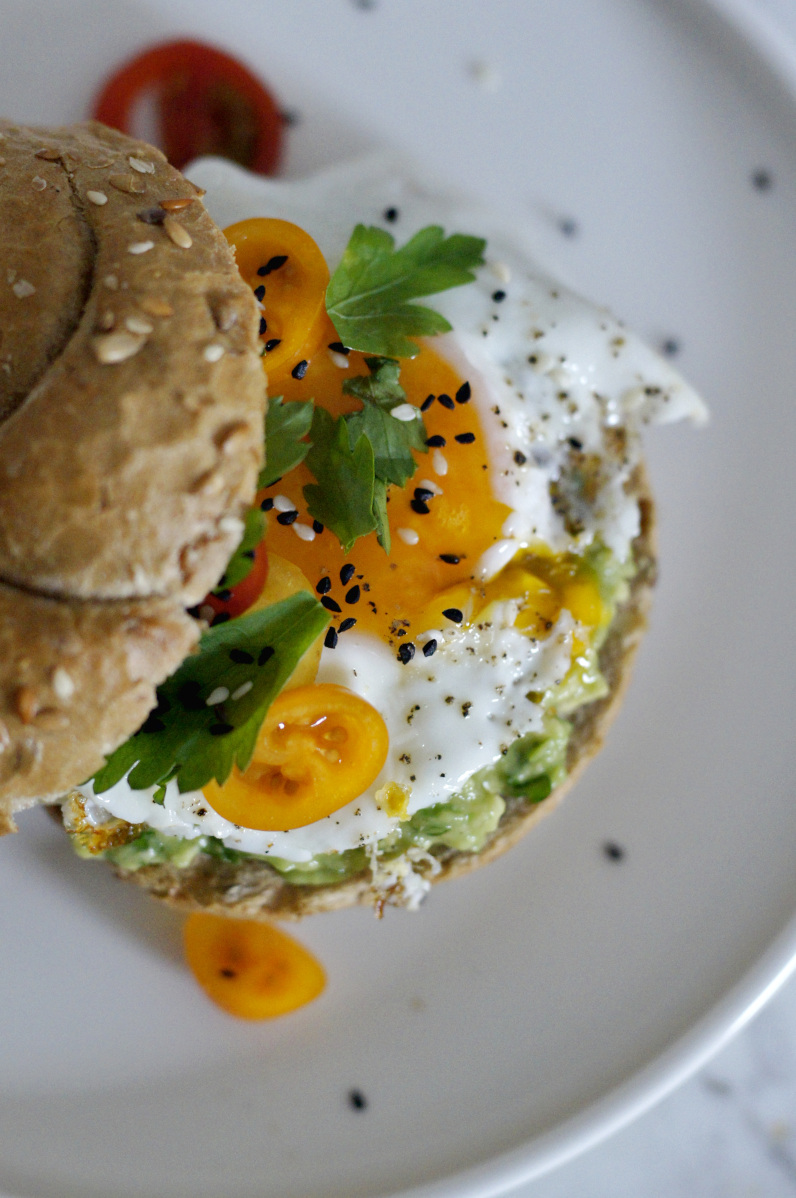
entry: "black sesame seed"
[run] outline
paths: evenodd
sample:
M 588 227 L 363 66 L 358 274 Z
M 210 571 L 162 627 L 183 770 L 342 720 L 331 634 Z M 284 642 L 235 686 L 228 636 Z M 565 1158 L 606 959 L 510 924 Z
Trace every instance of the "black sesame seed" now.
M 437 648 L 437 643 L 436 639 L 432 638 L 425 643 L 422 649 L 423 654 L 425 657 L 429 657 L 433 655 Z
M 313 530 L 317 535 L 321 534 L 324 530 L 324 526 L 321 522 L 314 518 L 312 526 Z
M 291 372 L 292 377 L 298 380 L 303 379 L 306 375 L 309 364 L 307 360 L 301 360 L 293 369 Z
M 414 498 L 410 503 L 410 507 L 418 514 L 429 514 L 430 509 L 428 508 L 427 504 Z
M 332 585 L 331 579 L 327 576 L 323 576 L 316 585 L 316 590 L 319 594 L 324 595 L 328 593 L 331 589 Z
M 393 207 L 390 207 L 385 210 L 383 215 L 385 220 L 391 223 L 393 223 L 398 220 L 399 212 L 397 208 Z
M 267 497 L 261 502 L 260 507 L 262 511 L 267 512 L 273 509 L 273 498 Z
M 257 659 L 257 665 L 260 667 L 264 666 L 274 655 L 274 647 L 266 645 L 260 652 Z
M 457 403 L 463 404 L 469 401 L 471 397 L 471 386 L 466 380 L 458 390 L 457 390 L 455 398 Z
M 324 642 L 325 647 L 332 649 L 336 647 L 338 640 L 338 634 L 336 629 L 332 626 L 330 626 L 327 631 Z
M 514 462 L 518 465 L 522 466 L 527 463 L 527 458 L 525 454 L 518 450 L 514 454 Z
M 420 406 L 420 411 L 424 412 L 428 410 L 434 402 L 435 398 L 435 394 L 429 394 Z
M 453 564 L 451 565 L 459 564 L 461 560 L 460 556 L 452 554 L 440 554 L 438 559 L 447 564 Z
M 421 502 L 426 503 L 434 497 L 435 492 L 427 488 L 421 487 L 414 488 L 414 498 Z
M 680 351 L 681 347 L 679 342 L 673 338 L 668 338 L 661 344 L 661 351 L 665 356 L 670 357 L 676 356 Z
M 433 448 L 441 448 L 446 445 L 446 441 L 444 437 L 440 435 L 434 435 L 426 439 L 426 445 Z
M 492 300 L 497 303 L 502 302 L 506 297 L 506 292 L 499 289 L 492 293 Z
M 160 226 L 164 223 L 167 213 L 163 208 L 158 206 L 145 209 L 137 213 L 137 219 L 148 225 Z
M 211 626 L 215 626 L 229 621 L 231 617 L 229 612 L 221 612 L 214 617 L 211 622 Z
M 265 342 L 265 351 L 268 353 L 274 349 L 281 344 L 281 338 L 272 338 Z
M 355 617 L 347 617 L 339 624 L 339 632 L 344 632 L 349 630 L 356 625 L 357 621 Z
M 190 681 L 183 684 L 178 691 L 178 699 L 181 705 L 188 711 L 196 711 L 201 710 L 206 706 L 202 696 L 200 684 L 196 681 Z
M 267 323 L 264 317 L 261 317 L 259 324 L 259 334 L 260 336 L 264 335 L 267 331 Z
M 603 846 L 603 851 L 606 857 L 614 861 L 619 861 L 623 859 L 625 855 L 625 851 L 624 848 L 615 842 L 606 842 Z
M 461 444 L 469 444 L 475 442 L 475 434 L 471 432 L 465 432 L 455 436 L 455 441 Z
M 165 727 L 165 725 L 153 712 L 147 719 L 141 728 L 141 733 L 153 733 L 163 731 Z
M 329 343 L 328 348 L 333 352 L 342 354 L 346 356 L 350 354 L 350 349 L 341 342 L 336 340 L 335 342 Z
M 213 593 L 223 602 L 228 601 L 231 597 L 231 590 L 224 588 L 220 588 L 222 589 L 218 589 Z
M 356 1110 L 361 1111 L 367 1108 L 367 1100 L 363 1094 L 357 1089 L 352 1089 L 348 1095 L 348 1100 L 351 1107 Z
M 241 556 L 247 559 L 254 562 L 255 554 L 254 550 L 245 550 L 241 552 Z
M 298 517 L 298 513 L 295 509 L 289 511 L 279 512 L 276 518 L 278 523 L 281 525 L 292 525 Z
M 576 221 L 569 217 L 563 217 L 558 223 L 558 227 L 563 236 L 569 237 L 573 237 L 577 235 L 578 231 L 578 226 Z
M 282 267 L 287 262 L 287 255 L 278 255 L 272 257 L 265 265 L 258 268 L 257 272 L 258 276 L 263 277 Z
M 398 654 L 398 658 L 403 664 L 407 664 L 414 658 L 415 652 L 415 647 L 413 643 L 409 642 L 405 642 L 399 647 Z
M 453 399 L 448 395 L 444 393 L 437 396 L 437 400 L 441 406 L 449 410 L 453 410 L 455 406 Z
M 265 296 L 265 286 L 261 284 L 254 289 L 254 293 L 255 297 L 258 301 L 262 302 Z
M 341 568 L 339 576 L 340 578 L 341 584 L 346 585 L 354 575 L 355 571 L 355 566 L 351 563 L 347 563 Z
M 160 716 L 168 713 L 171 709 L 171 704 L 168 699 L 163 696 L 158 696 L 158 702 L 156 707 L 151 714 L 156 716 Z
M 462 610 L 455 608 L 444 609 L 442 614 L 448 619 L 457 624 L 461 623 L 463 619 L 463 615 Z
M 324 594 L 321 599 L 322 605 L 328 610 L 334 613 L 340 613 L 341 609 L 340 605 L 328 595 Z
M 208 730 L 212 736 L 223 736 L 228 734 L 234 730 L 233 725 L 225 722 L 220 722 L 210 726 Z
M 355 585 L 349 589 L 345 596 L 345 602 L 352 605 L 360 601 L 361 592 L 359 585 Z
M 581 451 L 583 447 L 583 443 L 577 438 L 573 437 L 569 437 L 568 440 L 569 445 L 576 451 Z
M 254 660 L 253 655 L 246 651 L 238 648 L 234 648 L 229 651 L 229 658 L 234 662 L 242 664 L 253 664 Z

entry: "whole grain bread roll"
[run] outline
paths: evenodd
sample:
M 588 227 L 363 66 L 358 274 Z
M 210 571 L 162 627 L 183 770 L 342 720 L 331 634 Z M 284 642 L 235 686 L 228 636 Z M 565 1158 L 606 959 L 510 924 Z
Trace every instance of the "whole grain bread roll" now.
M 12 812 L 62 793 L 94 772 L 107 754 L 136 731 L 156 702 L 155 689 L 181 662 L 198 640 L 199 626 L 184 612 L 216 584 L 243 532 L 242 516 L 253 498 L 262 455 L 265 382 L 257 347 L 259 313 L 223 235 L 205 212 L 200 194 L 156 149 L 92 122 L 67 128 L 28 128 L 0 120 L 0 436 L 0 832 L 14 830 Z

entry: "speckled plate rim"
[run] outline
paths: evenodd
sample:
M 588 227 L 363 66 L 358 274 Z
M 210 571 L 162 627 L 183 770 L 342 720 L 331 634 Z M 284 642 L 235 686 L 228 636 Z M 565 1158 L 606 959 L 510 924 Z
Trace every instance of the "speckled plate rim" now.
M 430 1184 L 394 1192 L 383 1198 L 497 1198 L 550 1172 L 603 1141 L 639 1117 L 690 1078 L 747 1025 L 796 970 L 796 912 L 778 935 L 770 942 L 757 961 L 721 999 L 680 1038 L 627 1081 L 552 1130 L 518 1148 L 499 1155 L 475 1167 Z M 751 60 L 753 69 L 775 79 L 790 105 L 796 106 L 796 44 L 783 34 L 774 20 L 746 0 L 686 0 L 683 6 L 717 22 L 739 53 Z

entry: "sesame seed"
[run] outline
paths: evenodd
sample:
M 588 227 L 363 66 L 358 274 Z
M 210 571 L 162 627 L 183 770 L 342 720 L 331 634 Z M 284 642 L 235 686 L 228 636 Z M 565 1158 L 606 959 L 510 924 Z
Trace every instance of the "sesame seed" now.
M 403 403 L 390 410 L 390 415 L 397 420 L 401 422 L 408 422 L 417 418 L 418 414 L 418 410 L 414 405 L 407 403 Z
M 279 512 L 295 511 L 295 505 L 293 501 L 283 494 L 278 494 L 273 499 L 273 507 Z
M 128 161 L 132 169 L 141 174 L 155 174 L 155 164 L 151 162 L 135 156 L 129 156 Z
M 170 239 L 178 248 L 187 249 L 192 246 L 193 240 L 189 232 L 172 216 L 167 216 L 163 223 L 164 230 Z
M 154 248 L 154 242 L 150 240 L 131 243 L 128 247 L 128 253 L 135 255 L 140 255 Z
M 443 610 L 443 614 L 448 619 L 457 624 L 461 623 L 463 619 L 463 612 L 457 608 L 450 608 Z
M 583 449 L 583 445 L 582 441 L 575 437 L 569 437 L 568 440 L 569 445 L 576 451 L 580 451 Z
M 443 563 L 456 565 L 460 563 L 461 559 L 459 556 L 452 554 L 440 554 L 439 558 Z
M 419 481 L 419 486 L 431 492 L 431 495 L 438 496 L 443 494 L 443 489 L 431 480 L 427 479 L 423 479 Z
M 506 292 L 499 289 L 492 293 L 492 299 L 495 303 L 499 303 L 503 301 L 506 297 Z
M 423 645 L 422 652 L 425 657 L 429 657 L 433 655 L 437 648 L 437 643 L 436 639 L 432 638 Z
M 331 579 L 327 576 L 323 576 L 316 585 L 316 591 L 320 594 L 325 595 L 331 590 L 332 584 Z
M 274 349 L 281 344 L 281 339 L 277 338 L 273 338 L 266 341 L 265 345 L 265 349 L 266 353 L 270 352 Z M 265 333 L 265 328 L 260 331 Z M 260 323 L 265 324 L 265 320 Z
M 259 277 L 264 277 L 283 266 L 287 260 L 287 255 L 278 255 L 272 257 L 265 265 L 258 268 L 257 273 Z
M 604 854 L 610 859 L 614 861 L 622 860 L 625 855 L 625 850 L 618 844 L 614 842 L 607 842 L 603 847 Z
M 419 502 L 424 504 L 434 497 L 435 491 L 421 486 L 419 486 L 414 489 L 414 498 Z
M 307 360 L 302 360 L 292 369 L 291 373 L 292 377 L 298 380 L 302 380 L 306 375 L 309 364 Z
M 397 221 L 399 216 L 399 212 L 397 208 L 393 207 L 388 207 L 383 214 L 385 220 L 390 223 L 393 223 Z
M 453 439 L 460 444 L 472 444 L 475 440 L 475 434 L 471 432 L 467 432 L 456 435 Z
M 104 206 L 108 201 L 108 197 L 104 192 L 92 190 L 86 191 L 86 198 L 93 204 L 97 206 Z
M 345 355 L 335 351 L 328 350 L 328 356 L 334 365 L 341 369 L 347 369 L 349 365 L 348 359 Z
M 231 617 L 229 612 L 221 612 L 214 616 L 211 622 L 212 626 L 215 626 L 229 621 Z
M 355 585 L 349 589 L 345 596 L 345 603 L 352 605 L 360 601 L 361 593 L 359 585 Z
M 261 317 L 259 324 L 259 334 L 260 336 L 264 335 L 267 331 L 267 323 L 265 318 Z
M 254 289 L 254 295 L 257 300 L 261 302 L 264 300 L 265 294 L 265 286 L 261 284 Z
M 328 349 L 334 353 L 337 353 L 343 355 L 348 355 L 350 351 L 342 342 L 338 341 L 328 344 Z
M 415 657 L 415 646 L 412 642 L 407 642 L 400 645 L 398 652 L 398 658 L 403 664 L 407 664 Z
M 434 402 L 436 398 L 434 394 L 429 394 L 420 406 L 420 411 L 425 412 L 431 407 Z
M 241 698 L 253 688 L 253 681 L 247 680 L 242 684 L 232 693 L 230 697 L 233 701 Z
M 455 396 L 457 404 L 463 404 L 469 401 L 471 397 L 471 387 L 469 382 L 465 381 L 457 391 Z
M 253 664 L 255 658 L 248 652 L 238 648 L 234 648 L 229 651 L 229 658 L 234 662 L 241 664 Z
M 274 649 L 270 646 L 265 646 L 260 652 L 257 659 L 257 664 L 261 667 L 274 656 Z
M 314 532 L 319 536 L 324 530 L 324 526 L 321 522 L 314 518 L 312 526 Z
M 525 454 L 518 450 L 514 454 L 514 462 L 518 465 L 522 466 L 527 463 L 527 458 Z
M 446 441 L 444 437 L 440 435 L 434 435 L 426 439 L 426 445 L 431 448 L 442 448 L 446 446 Z
M 340 623 L 339 630 L 341 633 L 349 630 L 356 625 L 357 621 L 355 617 L 347 617 Z
M 125 326 L 130 333 L 145 336 L 151 334 L 154 330 L 154 326 L 146 318 L 134 313 L 125 318 Z
M 308 525 L 296 522 L 292 525 L 294 533 L 302 540 L 306 542 L 314 541 L 316 534 L 314 530 Z
M 490 263 L 492 271 L 498 280 L 504 284 L 508 284 L 511 279 L 511 269 L 505 262 L 499 261 Z
M 447 461 L 444 456 L 437 449 L 432 458 L 432 465 L 435 472 L 438 476 L 443 477 L 448 473 L 448 466 Z
M 274 503 L 272 498 L 268 497 L 261 502 L 260 507 L 261 511 L 267 512 L 273 509 Z
M 216 736 L 222 736 L 228 734 L 234 730 L 233 726 L 228 723 L 220 722 L 210 726 L 208 730 L 211 735 Z
M 40 176 L 37 175 L 32 178 L 32 185 L 35 190 L 42 191 L 47 188 L 47 181 Z
M 137 354 L 146 342 L 140 337 L 125 331 L 119 331 L 94 336 L 91 343 L 96 360 L 102 364 L 116 364 L 124 361 Z
M 15 282 L 12 286 L 12 290 L 17 298 L 26 298 L 36 293 L 36 287 L 26 280 L 22 279 Z
M 321 599 L 321 603 L 326 609 L 336 614 L 340 614 L 342 609 L 338 603 L 327 594 L 324 594 Z
M 205 701 L 205 706 L 216 706 L 226 701 L 230 696 L 230 692 L 228 688 L 224 686 L 219 686 L 214 689 Z
M 404 543 L 408 545 L 416 545 L 419 541 L 419 535 L 415 530 L 408 528 L 399 528 L 396 533 Z
M 353 577 L 355 572 L 355 566 L 351 563 L 347 563 L 340 569 L 339 576 L 342 585 L 347 585 Z
M 111 174 L 108 178 L 108 183 L 116 189 L 126 194 L 146 194 L 146 184 L 141 180 L 133 176 L 122 174 Z
M 53 689 L 58 698 L 65 701 L 72 697 L 75 691 L 75 683 L 67 671 L 62 667 L 57 667 L 53 674 L 52 681 Z
M 181 211 L 193 203 L 193 197 L 176 197 L 160 201 L 160 207 L 166 211 Z
M 327 631 L 324 642 L 325 647 L 332 649 L 336 647 L 338 640 L 338 634 L 336 629 L 332 626 L 330 626 Z
M 437 400 L 439 404 L 448 410 L 453 410 L 455 406 L 454 401 L 450 396 L 445 393 L 443 393 L 437 396 Z
M 429 509 L 425 502 L 415 499 L 410 502 L 410 507 L 418 514 L 429 514 Z
M 289 526 L 295 522 L 298 517 L 298 513 L 295 509 L 291 511 L 282 511 L 277 516 L 277 522 L 281 525 Z

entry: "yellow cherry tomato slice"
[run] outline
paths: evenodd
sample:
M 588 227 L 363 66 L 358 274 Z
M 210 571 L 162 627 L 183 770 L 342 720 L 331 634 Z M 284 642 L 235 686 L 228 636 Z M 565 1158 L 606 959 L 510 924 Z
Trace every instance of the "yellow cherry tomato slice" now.
M 307 949 L 271 924 L 237 919 L 198 911 L 188 916 L 184 926 L 184 944 L 187 961 L 198 983 L 213 1002 L 232 1015 L 251 1020 L 268 1019 L 288 1013 L 312 1001 L 324 990 L 325 974 L 322 967 Z
M 328 329 L 325 305 L 325 297 L 330 275 L 325 259 L 312 237 L 297 225 L 275 218 L 253 218 L 234 224 L 225 230 L 226 238 L 234 249 L 239 272 L 263 304 L 260 337 L 264 352 L 264 365 L 269 377 L 269 389 L 272 395 L 279 391 L 275 381 L 281 371 L 288 374 L 316 351 Z
M 204 787 L 205 797 L 218 814 L 238 825 L 259 830 L 285 830 L 305 826 L 333 813 L 363 793 L 377 777 L 386 759 L 390 739 L 384 720 L 372 705 L 344 687 L 325 683 L 298 687 L 281 692 L 272 705 L 259 734 L 252 761 L 244 774 L 236 768 L 222 787 L 213 780 Z

